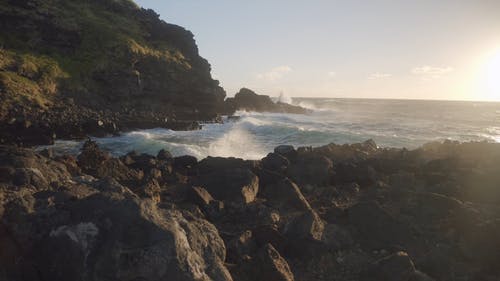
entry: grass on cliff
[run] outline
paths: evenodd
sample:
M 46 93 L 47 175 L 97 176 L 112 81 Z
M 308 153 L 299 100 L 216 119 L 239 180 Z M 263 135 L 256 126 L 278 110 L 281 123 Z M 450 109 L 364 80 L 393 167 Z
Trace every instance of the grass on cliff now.
M 0 97 L 2 101 L 2 109 L 8 108 L 17 104 L 27 104 L 41 108 L 45 108 L 51 104 L 58 89 L 58 80 L 67 78 L 67 74 L 59 66 L 58 62 L 51 58 L 46 56 L 36 56 L 31 54 L 21 53 L 0 49 Z
M 34 32 L 15 32 L 9 31 L 0 33 L 0 59 L 0 94 L 4 101 L 21 102 L 28 101 L 43 108 L 50 104 L 54 94 L 59 93 L 62 84 L 70 92 L 77 89 L 96 90 L 93 86 L 93 72 L 111 72 L 132 69 L 135 62 L 141 59 L 148 58 L 161 61 L 188 70 L 191 66 L 182 53 L 167 42 L 151 42 L 144 24 L 133 16 L 138 7 L 132 0 L 34 0 L 27 1 L 31 7 L 0 2 L 0 14 L 26 19 L 27 28 Z M 76 36 L 78 42 L 72 42 L 71 51 L 60 51 L 56 43 L 44 42 L 40 30 L 29 25 L 38 24 L 37 20 L 53 29 L 55 33 L 63 31 Z

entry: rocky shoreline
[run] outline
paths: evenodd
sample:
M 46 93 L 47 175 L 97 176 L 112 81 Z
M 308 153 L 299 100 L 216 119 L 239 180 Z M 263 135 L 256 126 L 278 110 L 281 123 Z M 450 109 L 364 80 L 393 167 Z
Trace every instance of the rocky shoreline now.
M 449 142 L 427 144 L 415 150 L 380 148 L 372 141 L 348 145 L 331 144 L 316 148 L 280 146 L 259 161 L 232 158 L 209 157 L 199 160 L 190 156 L 172 157 L 168 151 L 161 150 L 156 157 L 132 152 L 116 159 L 89 140 L 78 156 L 55 155 L 49 150 L 39 152 L 14 146 L 0 146 L 0 280 L 305 280 L 396 280 L 400 281 L 435 280 L 497 280 L 500 273 L 497 266 L 500 259 L 500 193 L 499 184 L 500 145 L 491 143 L 463 143 Z

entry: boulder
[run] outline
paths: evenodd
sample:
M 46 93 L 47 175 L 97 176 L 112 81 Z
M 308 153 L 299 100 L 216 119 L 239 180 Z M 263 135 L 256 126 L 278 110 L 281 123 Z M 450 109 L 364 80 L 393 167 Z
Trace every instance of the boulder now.
M 247 204 L 255 200 L 259 187 L 259 178 L 248 169 L 240 168 L 235 168 L 233 169 L 229 169 L 221 170 L 211 173 L 200 175 L 194 180 L 195 185 L 202 186 L 213 196 L 217 199 L 225 202 L 225 204 L 236 205 Z
M 286 158 L 291 161 L 295 160 L 296 156 L 297 156 L 297 152 L 293 146 L 291 145 L 280 145 L 274 148 L 274 153 L 278 154 Z
M 256 243 L 252 236 L 252 231 L 246 231 L 229 241 L 227 245 L 227 262 L 235 262 L 237 263 L 243 261 L 247 257 L 252 255 L 253 256 L 257 248 Z
M 127 185 L 132 185 L 137 184 L 143 179 L 144 175 L 142 171 L 129 168 L 124 164 L 117 158 L 111 158 L 104 161 L 98 165 L 94 175 L 99 178 L 111 177 L 123 184 L 129 186 Z
M 270 184 L 264 187 L 261 196 L 267 199 L 270 205 L 282 211 L 307 211 L 311 209 L 309 204 L 301 192 L 297 185 L 287 178 L 283 178 L 283 179 L 273 184 Z
M 268 155 L 261 160 L 262 166 L 265 169 L 276 172 L 283 173 L 290 164 L 289 160 L 283 156 L 276 153 L 269 153 Z
M 356 243 L 348 229 L 340 225 L 334 224 L 326 224 L 321 239 L 321 240 L 329 249 L 333 251 L 337 251 L 351 248 Z
M 204 208 L 210 204 L 214 199 L 213 198 L 207 190 L 201 187 L 198 187 L 194 186 L 190 188 L 189 187 L 188 196 L 188 200 L 189 200 L 200 207 L 200 208 Z
M 252 230 L 252 235 L 256 242 L 259 247 L 263 247 L 267 244 L 271 244 L 276 249 L 280 252 L 284 252 L 288 242 L 286 237 L 278 230 L 277 226 L 273 225 L 262 225 L 257 227 Z
M 324 224 L 320 218 L 314 210 L 310 210 L 294 217 L 289 221 L 285 227 L 284 232 L 288 239 L 296 241 L 299 240 L 321 240 L 323 233 L 324 228 Z
M 163 149 L 159 151 L 156 157 L 157 157 L 157 159 L 162 161 L 169 160 L 173 158 L 170 152 Z
M 374 201 L 361 202 L 353 206 L 347 210 L 349 223 L 355 227 L 359 234 L 359 241 L 362 247 L 368 251 L 391 248 L 402 248 L 413 252 L 422 250 L 419 248 L 420 244 L 414 236 L 414 232 L 411 228 L 399 221 L 391 215 L 378 204 Z
M 196 158 L 196 157 L 186 155 L 184 156 L 175 157 L 173 163 L 174 169 L 185 171 L 190 168 L 196 165 L 198 161 Z
M 477 221 L 462 230 L 460 234 L 459 246 L 460 250 L 464 256 L 485 267 L 494 268 L 497 273 L 499 272 L 497 268 L 498 263 L 500 260 L 500 242 L 498 238 L 500 234 L 500 219 L 495 220 L 481 221 Z
M 277 281 L 294 281 L 294 276 L 287 262 L 271 244 L 265 244 L 259 251 L 256 257 L 254 258 L 253 263 L 255 270 L 256 280 Z
M 331 160 L 324 156 L 312 154 L 307 154 L 305 155 L 299 155 L 295 161 L 287 168 L 286 173 L 293 181 L 297 183 L 301 186 L 309 185 L 316 186 L 323 186 L 328 185 L 332 182 L 333 164 Z
M 31 150 L 9 146 L 0 146 L 0 182 L 11 184 L 18 186 L 27 186 L 31 185 L 40 190 L 51 189 L 55 185 L 59 185 L 71 180 L 71 176 L 64 164 L 58 162 L 35 153 Z
M 150 200 L 142 200 L 130 193 L 118 191 L 114 188 L 103 188 L 103 192 L 95 194 L 79 200 L 66 200 L 59 203 L 64 205 L 64 211 L 55 212 L 54 206 L 46 205 L 45 210 L 29 207 L 41 204 L 24 204 L 26 211 L 17 212 L 11 204 L 7 206 L 7 215 L 2 218 L 7 231 L 13 241 L 0 239 L 0 248 L 15 252 L 18 262 L 6 264 L 2 271 L 8 280 L 72 280 L 180 280 L 233 280 L 224 265 L 225 255 L 225 246 L 215 227 L 206 221 L 192 217 L 188 219 L 178 211 L 160 209 Z M 18 249 L 10 249 L 17 243 L 22 243 L 23 247 Z M 45 212 L 51 212 L 53 216 L 45 216 Z M 54 251 L 54 249 L 64 249 L 64 251 Z M 35 202 L 39 199 L 30 199 Z
M 81 150 L 81 153 L 77 156 L 79 166 L 83 172 L 97 177 L 97 170 L 103 162 L 110 159 L 111 155 L 107 152 L 103 151 L 98 147 L 97 143 L 89 139 L 84 144 Z

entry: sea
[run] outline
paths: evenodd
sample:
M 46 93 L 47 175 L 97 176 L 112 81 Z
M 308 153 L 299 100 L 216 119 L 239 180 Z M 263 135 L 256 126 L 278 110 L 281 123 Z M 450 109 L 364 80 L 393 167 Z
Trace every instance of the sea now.
M 174 156 L 191 155 L 200 159 L 210 156 L 235 157 L 247 159 L 262 159 L 278 145 L 286 144 L 296 146 L 319 146 L 331 143 L 341 144 L 361 142 L 371 138 L 381 147 L 393 147 L 413 149 L 429 142 L 447 140 L 500 142 L 500 103 L 487 102 L 366 99 L 298 98 L 287 98 L 289 103 L 310 109 L 312 113 L 305 115 L 273 113 L 237 112 L 238 118 L 224 118 L 224 124 L 204 124 L 200 131 L 174 131 L 162 128 L 132 131 L 121 135 L 94 139 L 102 148 L 117 156 L 133 151 L 155 155 L 161 148 L 170 151 Z M 77 154 L 84 142 L 59 140 L 51 148 L 57 153 Z M 37 149 L 48 148 L 44 146 Z

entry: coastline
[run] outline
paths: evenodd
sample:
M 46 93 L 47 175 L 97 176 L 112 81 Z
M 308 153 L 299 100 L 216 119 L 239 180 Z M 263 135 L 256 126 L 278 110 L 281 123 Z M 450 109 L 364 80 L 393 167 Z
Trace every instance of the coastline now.
M 1 145 L 0 212 L 2 219 L 0 244 L 6 251 L 0 256 L 3 265 L 0 275 L 10 280 L 21 280 L 20 274 L 40 278 L 72 279 L 76 276 L 138 276 L 145 280 L 176 276 L 190 276 L 185 280 L 195 280 L 202 276 L 207 280 L 331 280 L 388 280 L 450 280 L 458 275 L 464 279 L 488 280 L 499 274 L 494 266 L 499 259 L 497 238 L 500 233 L 497 183 L 499 179 L 496 170 L 500 161 L 500 144 L 479 142 L 463 143 L 454 142 L 431 143 L 414 150 L 381 148 L 370 140 L 363 143 L 344 145 L 331 144 L 315 148 L 280 146 L 260 160 L 214 157 L 198 160 L 191 156 L 172 157 L 168 151 L 160 151 L 157 156 L 132 153 L 114 159 L 91 141 L 86 142 L 79 156 L 54 156 L 49 149 L 38 153 L 30 149 Z M 51 251 L 64 246 L 66 252 Z M 99 264 L 115 264 L 102 269 Z M 173 243 L 185 239 L 189 244 Z

